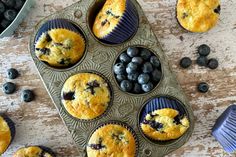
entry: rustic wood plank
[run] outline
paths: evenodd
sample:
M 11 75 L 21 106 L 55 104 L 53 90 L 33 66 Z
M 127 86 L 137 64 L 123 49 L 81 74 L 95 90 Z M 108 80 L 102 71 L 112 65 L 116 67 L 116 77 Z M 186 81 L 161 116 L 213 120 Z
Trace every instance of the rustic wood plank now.
M 168 156 L 173 157 L 186 156 L 184 157 L 211 156 L 213 157 L 236 156 L 224 153 L 221 147 L 214 139 L 211 135 L 211 129 L 216 119 L 226 108 L 230 104 L 235 102 L 236 98 L 236 91 L 235 87 L 236 81 L 236 43 L 236 22 L 235 13 L 236 1 L 230 0 L 222 0 L 222 12 L 219 24 L 212 30 L 206 33 L 200 34 L 189 33 L 183 30 L 178 24 L 175 17 L 175 10 L 176 0 L 138 0 L 143 8 L 166 54 L 171 66 L 190 101 L 193 108 L 196 119 L 196 125 L 194 133 L 189 142 L 179 149 Z M 0 85 L 9 80 L 6 77 L 6 70 L 11 67 L 19 69 L 21 76 L 12 82 L 16 83 L 18 87 L 16 94 L 7 96 L 0 91 L 0 111 L 8 110 L 8 113 L 16 123 L 17 131 L 16 137 L 10 148 L 3 156 L 11 156 L 16 149 L 25 145 L 45 145 L 50 147 L 58 153 L 61 157 L 67 156 L 76 157 L 78 154 L 72 139 L 59 116 L 42 83 L 33 64 L 29 53 L 27 49 L 28 45 L 29 36 L 37 22 L 48 15 L 66 7 L 76 2 L 78 0 L 56 0 L 37 0 L 35 8 L 31 11 L 29 15 L 20 26 L 12 38 L 8 38 L 0 39 Z M 179 68 L 178 63 L 181 57 L 186 56 L 196 59 L 196 47 L 204 43 L 210 45 L 213 50 L 211 57 L 215 57 L 219 59 L 221 65 L 218 69 L 213 71 L 200 68 L 194 65 L 189 70 L 183 70 Z M 23 103 L 20 99 L 20 92 L 24 89 L 33 89 L 37 96 L 35 101 L 31 103 Z M 210 85 L 210 92 L 206 94 L 199 94 L 196 90 L 196 84 L 201 81 L 207 81 Z

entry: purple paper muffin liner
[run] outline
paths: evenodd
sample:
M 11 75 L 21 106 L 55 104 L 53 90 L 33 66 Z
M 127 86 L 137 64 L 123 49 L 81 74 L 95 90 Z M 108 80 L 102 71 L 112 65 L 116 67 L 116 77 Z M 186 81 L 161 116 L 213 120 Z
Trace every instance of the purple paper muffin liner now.
M 231 153 L 235 152 L 236 150 L 236 105 L 232 105 L 226 109 L 221 116 L 217 119 L 215 124 L 212 130 L 212 134 L 215 138 L 222 146 L 226 152 Z
M 39 29 L 35 39 L 35 44 L 38 41 L 42 34 L 46 33 L 51 30 L 54 29 L 67 29 L 77 33 L 81 35 L 80 31 L 76 27 L 75 25 L 68 20 L 64 19 L 52 19 L 54 20 L 50 20 L 43 24 Z
M 140 122 L 143 122 L 144 118 L 145 120 L 146 115 L 151 113 L 156 110 L 160 109 L 169 108 L 174 109 L 179 111 L 180 116 L 185 115 L 186 115 L 186 111 L 185 110 L 180 102 L 170 97 L 157 97 L 159 98 L 154 98 L 148 102 L 146 104 L 142 110 L 140 116 L 141 116 L 140 118 Z
M 123 15 L 118 24 L 113 30 L 113 31 L 101 39 L 103 42 L 111 44 L 118 44 L 126 41 L 127 40 L 137 31 L 139 22 L 139 17 L 134 5 L 132 3 L 130 0 L 126 0 L 126 9 Z

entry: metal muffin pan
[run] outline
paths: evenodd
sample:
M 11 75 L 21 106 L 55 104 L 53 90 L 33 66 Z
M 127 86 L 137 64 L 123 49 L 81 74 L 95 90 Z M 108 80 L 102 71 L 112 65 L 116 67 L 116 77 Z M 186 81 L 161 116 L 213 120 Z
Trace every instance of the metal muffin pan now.
M 193 112 L 188 102 L 177 81 L 175 76 L 171 71 L 165 55 L 156 37 L 153 32 L 149 23 L 139 3 L 135 0 L 131 0 L 138 12 L 139 16 L 139 27 L 135 35 L 127 41 L 121 44 L 113 45 L 105 44 L 95 38 L 90 29 L 89 22 L 89 14 L 97 3 L 98 2 L 102 3 L 106 0 L 81 0 L 73 5 L 42 20 L 36 27 L 31 37 L 29 48 L 31 55 L 40 75 L 49 94 L 59 112 L 61 117 L 69 130 L 78 148 L 80 157 L 86 157 L 86 146 L 90 136 L 97 127 L 113 121 L 117 121 L 126 124 L 133 129 L 138 140 L 137 153 L 137 157 L 161 157 L 166 155 L 184 145 L 191 135 L 194 128 L 194 117 Z M 64 69 L 57 69 L 49 66 L 38 59 L 34 51 L 34 42 L 38 29 L 48 20 L 54 19 L 57 18 L 63 18 L 69 20 L 78 26 L 84 34 L 86 41 L 86 51 L 83 58 L 77 64 L 72 67 Z M 66 80 L 71 76 L 81 72 L 92 72 L 103 75 L 107 81 L 109 80 L 108 84 L 111 86 L 112 97 L 109 109 L 101 116 L 93 120 L 86 121 L 77 119 L 68 114 L 61 101 L 61 91 Z M 151 92 L 144 94 L 132 94 L 121 91 L 116 81 L 112 68 L 119 54 L 131 46 L 143 47 L 150 49 L 160 59 L 163 73 L 162 79 L 158 85 Z M 190 126 L 186 133 L 178 139 L 162 143 L 152 141 L 147 138 L 145 138 L 139 127 L 139 115 L 145 103 L 152 98 L 158 96 L 167 96 L 174 98 L 182 104 L 190 121 Z

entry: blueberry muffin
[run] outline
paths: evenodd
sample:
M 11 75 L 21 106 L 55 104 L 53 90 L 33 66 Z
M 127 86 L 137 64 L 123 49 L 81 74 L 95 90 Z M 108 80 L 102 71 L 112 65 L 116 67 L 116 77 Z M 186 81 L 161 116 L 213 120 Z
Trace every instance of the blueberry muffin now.
M 212 28 L 216 25 L 218 20 L 219 20 L 220 10 L 220 4 L 219 0 L 178 0 L 177 7 L 177 18 L 181 26 L 187 30 L 193 32 L 206 32 Z
M 131 132 L 124 127 L 116 124 L 108 124 L 96 130 L 92 135 L 88 143 L 87 148 L 87 153 L 88 157 L 134 157 L 136 152 L 136 144 L 135 139 Z
M 15 134 L 15 129 L 14 124 L 9 118 L 4 115 L 0 115 L 0 156 L 6 151 L 13 139 Z
M 105 4 L 97 15 L 94 22 L 93 27 L 93 32 L 96 37 L 100 39 L 102 39 L 108 42 L 115 43 L 120 43 L 126 40 L 131 36 L 133 35 L 136 30 L 138 26 L 138 16 L 134 7 L 130 0 L 106 0 Z
M 186 132 L 189 127 L 189 121 L 186 116 L 182 115 L 180 115 L 178 111 L 174 109 L 169 108 L 166 108 L 162 109 L 156 110 L 146 115 L 144 120 L 143 120 L 141 124 L 141 128 L 144 134 L 151 139 L 160 141 L 164 141 L 176 139 L 180 137 Z
M 54 153 L 48 148 L 47 147 L 35 146 L 31 146 L 29 147 L 21 148 L 14 153 L 13 157 L 55 157 Z
M 62 90 L 62 102 L 65 108 L 72 116 L 77 118 L 80 119 L 88 120 L 93 119 L 103 114 L 106 110 L 110 101 L 111 96 L 108 84 L 106 82 L 103 78 L 98 75 L 90 73 L 80 73 L 78 74 L 73 76 L 68 79 L 65 83 Z

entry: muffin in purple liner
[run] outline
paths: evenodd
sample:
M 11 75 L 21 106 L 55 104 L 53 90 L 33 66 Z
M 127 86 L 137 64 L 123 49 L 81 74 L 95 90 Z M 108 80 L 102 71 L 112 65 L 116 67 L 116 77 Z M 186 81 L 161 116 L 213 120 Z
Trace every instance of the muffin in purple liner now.
M 19 149 L 14 153 L 13 157 L 27 157 L 29 156 L 32 157 L 30 156 L 35 157 L 56 157 L 55 153 L 49 148 L 44 146 L 27 146 L 29 147 L 24 147 Z
M 94 22 L 93 27 L 93 31 L 94 35 L 102 41 L 106 43 L 113 44 L 118 44 L 126 41 L 127 40 L 137 31 L 138 27 L 139 19 L 138 14 L 135 7 L 132 3 L 131 0 L 106 0 L 106 1 L 99 13 L 97 15 Z
M 212 130 L 212 134 L 215 138 L 222 146 L 226 152 L 231 153 L 235 152 L 236 150 L 236 105 L 232 105 L 226 109 L 221 116 L 217 119 L 215 124 Z
M 8 116 L 1 114 L 0 115 L 0 144 L 1 142 L 0 149 L 0 156 L 5 152 L 13 140 L 15 135 L 15 127 L 14 123 Z
M 37 34 L 35 40 L 35 53 L 39 60 L 43 61 L 44 62 L 53 67 L 62 68 L 68 67 L 73 65 L 77 63 L 83 56 L 85 51 L 85 40 L 82 31 L 69 21 L 65 19 L 54 19 L 49 21 L 42 25 Z

